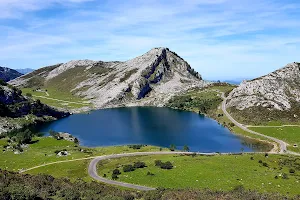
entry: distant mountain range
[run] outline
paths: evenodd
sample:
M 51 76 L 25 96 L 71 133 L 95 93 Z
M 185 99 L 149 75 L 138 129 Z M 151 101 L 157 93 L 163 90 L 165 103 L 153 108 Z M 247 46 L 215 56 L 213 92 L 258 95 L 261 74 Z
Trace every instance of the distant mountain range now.
M 35 70 L 30 68 L 29 68 L 26 68 L 22 69 L 14 69 L 17 71 L 21 73 L 22 74 L 26 74 L 31 72 Z
M 126 105 L 127 106 L 145 106 L 149 105 L 154 106 L 164 106 L 172 96 L 183 92 L 191 88 L 196 87 L 201 88 L 209 83 L 202 80 L 201 75 L 197 72 L 182 58 L 167 48 L 155 48 L 140 56 L 125 62 L 109 62 L 86 60 L 74 60 L 69 62 L 41 68 L 12 81 L 10 83 L 16 86 L 23 87 L 30 87 L 53 88 L 62 92 L 80 97 L 90 101 L 96 108 L 113 107 Z
M 23 74 L 13 69 L 8 68 L 4 67 L 1 67 L 0 65 L 0 79 L 6 82 L 10 81 L 11 80 L 23 75 Z

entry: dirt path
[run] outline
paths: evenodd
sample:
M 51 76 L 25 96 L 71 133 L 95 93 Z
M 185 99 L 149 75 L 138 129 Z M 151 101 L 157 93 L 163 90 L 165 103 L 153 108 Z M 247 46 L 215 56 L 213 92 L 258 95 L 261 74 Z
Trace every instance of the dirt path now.
M 61 102 L 66 103 L 70 103 L 75 104 L 84 105 L 88 106 L 89 104 L 90 103 L 85 103 L 75 102 L 62 100 L 48 97 L 43 96 L 31 95 L 34 97 L 47 99 Z

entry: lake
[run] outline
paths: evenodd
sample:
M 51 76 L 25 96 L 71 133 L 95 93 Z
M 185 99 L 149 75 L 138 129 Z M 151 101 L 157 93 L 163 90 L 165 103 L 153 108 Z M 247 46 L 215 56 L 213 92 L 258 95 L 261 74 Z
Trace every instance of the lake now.
M 50 130 L 61 132 L 67 132 L 80 139 L 80 145 L 91 147 L 116 145 L 141 144 L 154 145 L 164 147 L 168 147 L 172 144 L 176 145 L 177 149 L 182 149 L 184 145 L 188 145 L 191 151 L 208 152 L 239 152 L 242 150 L 246 152 L 263 150 L 261 146 L 255 145 L 243 138 L 233 134 L 226 128 L 220 125 L 215 121 L 211 119 L 192 112 L 179 111 L 167 108 L 145 107 L 133 107 L 129 108 L 118 108 L 93 111 L 88 114 L 75 114 L 59 120 L 38 126 L 38 131 L 46 133 Z

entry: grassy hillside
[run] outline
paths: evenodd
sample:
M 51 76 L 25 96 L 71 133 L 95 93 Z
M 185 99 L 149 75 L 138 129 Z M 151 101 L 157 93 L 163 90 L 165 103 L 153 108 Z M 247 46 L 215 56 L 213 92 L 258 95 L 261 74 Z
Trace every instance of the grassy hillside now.
M 31 96 L 35 99 L 39 99 L 41 102 L 53 107 L 59 108 L 72 109 L 76 109 L 84 107 L 92 107 L 92 104 L 85 100 L 68 92 L 59 91 L 59 90 L 51 88 L 40 88 L 39 90 L 31 88 L 21 88 L 23 94 Z
M 300 152 L 300 127 L 250 127 L 250 129 L 263 134 L 266 135 L 270 136 L 275 137 L 284 141 L 291 145 L 289 147 L 288 145 L 288 150 L 294 151 L 296 152 Z M 294 144 L 298 145 L 295 147 L 293 147 Z
M 107 185 L 94 182 L 89 183 L 79 180 L 76 182 L 71 182 L 66 179 L 56 179 L 48 175 L 37 175 L 33 176 L 29 175 L 22 175 L 1 170 L 0 171 L 0 184 L 1 188 L 0 193 L 0 199 L 55 199 L 59 200 L 64 199 L 82 199 L 105 200 L 159 200 L 182 199 L 204 199 L 208 200 L 219 199 L 224 199 L 239 200 L 243 199 L 247 200 L 260 199 L 270 199 L 275 200 L 284 199 L 288 199 L 287 197 L 277 194 L 261 194 L 257 192 L 245 190 L 240 186 L 229 192 L 224 192 L 208 190 L 201 190 L 183 189 L 185 190 L 159 189 L 154 191 L 142 192 L 130 190 L 123 190 Z
M 12 148 L 7 149 L 6 145 L 7 145 L 8 138 L 0 139 L 0 149 L 1 153 L 0 162 L 0 168 L 12 171 L 18 171 L 29 168 L 46 163 L 76 159 L 90 157 L 100 155 L 106 155 L 116 153 L 126 152 L 143 151 L 159 151 L 160 147 L 146 146 L 138 150 L 135 150 L 126 146 L 103 147 L 95 148 L 91 148 L 81 147 L 74 143 L 69 141 L 63 140 L 57 140 L 51 137 L 36 137 L 32 140 L 33 142 L 27 147 L 23 148 L 23 152 L 19 154 L 14 154 L 14 149 Z M 58 157 L 55 152 L 65 150 L 71 155 Z M 53 170 L 59 175 L 60 171 L 53 168 Z M 65 166 L 72 165 L 72 163 L 66 163 Z M 76 173 L 71 176 L 79 175 Z M 84 169 L 81 173 L 85 173 Z M 49 166 L 51 168 L 54 166 Z M 43 171 L 45 169 L 40 169 Z
M 247 189 L 257 190 L 261 192 L 279 192 L 282 194 L 295 195 L 299 194 L 300 176 L 300 158 L 295 158 L 286 156 L 272 155 L 266 157 L 262 154 L 256 155 L 232 155 L 210 156 L 198 156 L 166 155 L 143 156 L 115 159 L 103 161 L 98 165 L 98 171 L 101 176 L 105 175 L 111 179 L 112 171 L 117 168 L 121 171 L 118 180 L 131 183 L 154 187 L 177 188 L 209 188 L 213 190 L 229 191 L 239 186 L 242 186 Z M 144 162 L 147 167 L 136 169 L 130 172 L 123 172 L 123 166 L 134 163 L 139 161 Z M 156 160 L 160 160 L 163 162 L 170 161 L 173 165 L 173 169 L 166 170 L 154 165 Z

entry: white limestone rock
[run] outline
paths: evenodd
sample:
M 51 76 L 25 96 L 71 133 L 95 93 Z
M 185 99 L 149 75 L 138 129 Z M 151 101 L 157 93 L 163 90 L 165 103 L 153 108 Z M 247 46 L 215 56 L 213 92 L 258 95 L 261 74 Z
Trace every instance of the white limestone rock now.
M 300 64 L 295 62 L 287 65 L 286 66 L 267 75 L 250 81 L 244 81 L 228 95 L 227 107 L 234 107 L 240 110 L 256 106 L 260 106 L 264 107 L 268 109 L 285 110 L 291 109 L 293 101 L 294 102 L 300 103 Z

